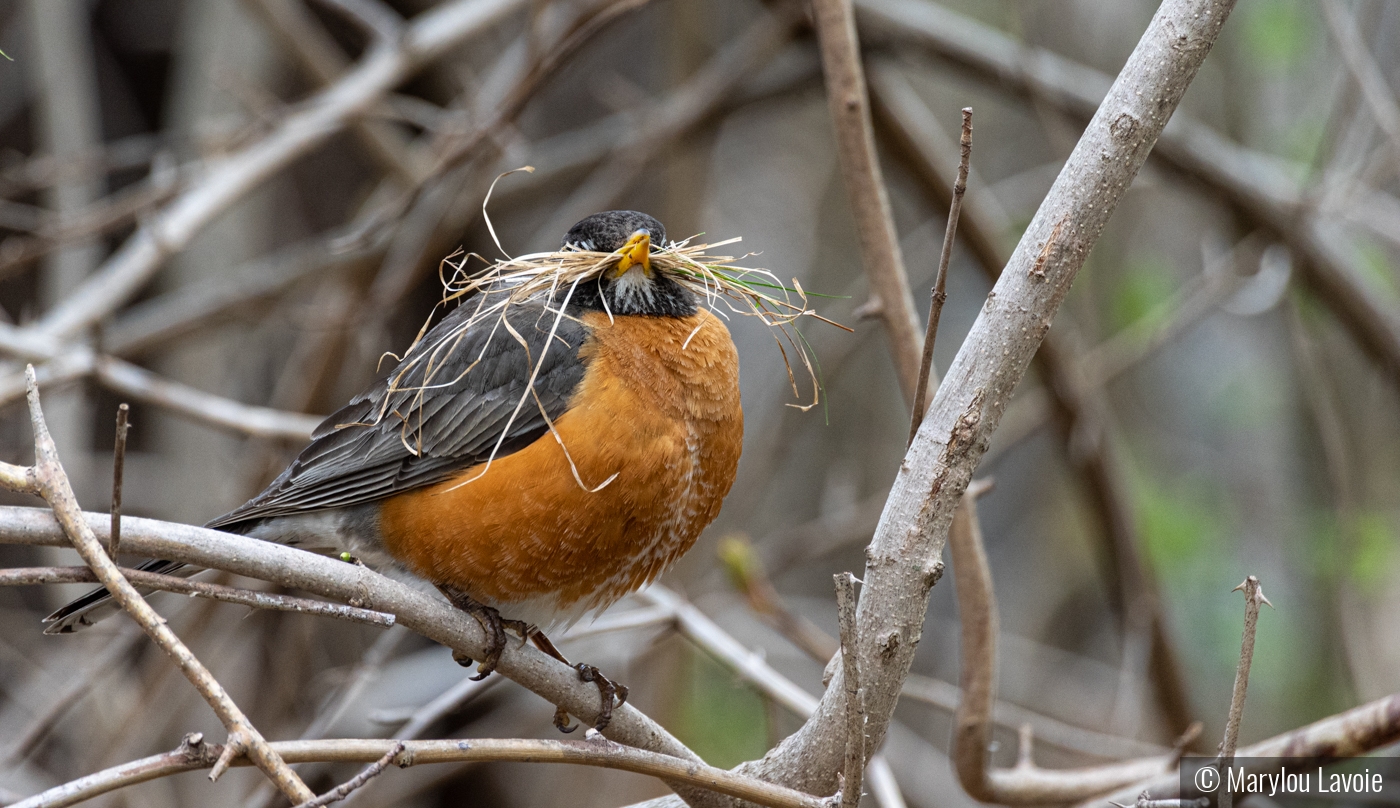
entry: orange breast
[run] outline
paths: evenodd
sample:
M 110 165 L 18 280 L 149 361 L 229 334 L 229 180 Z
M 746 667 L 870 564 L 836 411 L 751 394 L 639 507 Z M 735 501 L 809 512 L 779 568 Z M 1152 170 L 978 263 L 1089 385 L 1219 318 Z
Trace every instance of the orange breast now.
M 532 603 L 533 610 L 571 618 L 607 605 L 651 580 L 692 546 L 699 534 L 716 516 L 735 476 L 743 439 L 737 355 L 726 327 L 703 309 L 692 318 L 618 317 L 611 324 L 605 313 L 588 313 L 583 318 L 592 334 L 581 350 L 590 364 L 567 412 L 555 421 L 555 432 L 512 454 L 466 471 L 456 479 L 389 499 L 381 506 L 381 529 L 386 549 L 425 579 L 457 588 L 511 616 L 510 604 Z

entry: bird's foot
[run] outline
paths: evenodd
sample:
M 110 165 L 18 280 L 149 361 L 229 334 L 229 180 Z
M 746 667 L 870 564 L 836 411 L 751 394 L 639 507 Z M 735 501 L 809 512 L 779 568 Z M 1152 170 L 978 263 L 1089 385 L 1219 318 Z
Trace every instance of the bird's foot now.
M 478 620 L 487 636 L 487 649 L 478 667 L 477 675 L 470 678 L 474 681 L 479 681 L 487 677 L 495 670 L 507 641 L 506 628 L 511 629 L 524 638 L 530 635 L 532 627 L 523 621 L 502 618 L 498 610 L 480 603 L 466 594 L 449 586 L 438 586 L 440 590 L 454 606 L 470 614 Z M 453 660 L 466 668 L 473 664 L 474 659 L 459 651 L 453 650 Z
M 529 638 L 541 651 L 575 669 L 581 681 L 593 683 L 597 686 L 601 700 L 601 707 L 594 725 L 595 731 L 601 731 L 609 724 L 615 707 L 620 706 L 626 701 L 629 691 L 627 687 L 613 681 L 602 674 L 597 667 L 584 663 L 573 664 L 561 654 L 545 634 L 535 627 L 531 627 Z M 553 724 L 561 732 L 570 733 L 577 729 L 577 725 L 570 725 L 568 712 L 560 705 L 554 713 Z
M 573 666 L 578 673 L 580 680 L 597 685 L 601 700 L 601 707 L 593 728 L 601 733 L 610 722 L 615 706 L 619 707 L 626 702 L 629 692 L 627 686 L 615 682 L 603 675 L 597 667 L 584 663 L 578 663 Z

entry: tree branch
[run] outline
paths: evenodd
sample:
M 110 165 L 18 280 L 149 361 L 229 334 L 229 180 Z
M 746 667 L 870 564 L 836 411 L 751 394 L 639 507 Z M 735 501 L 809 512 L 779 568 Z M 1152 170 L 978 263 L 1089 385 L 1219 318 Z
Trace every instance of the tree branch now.
M 188 595 L 265 610 L 296 612 L 331 617 L 384 628 L 394 625 L 395 617 L 390 614 L 333 603 L 190 580 L 181 577 L 122 567 L 118 570 L 134 585 L 154 590 Z M 97 575 L 88 567 L 36 567 L 0 569 L 0 586 L 99 582 Z
M 508 739 L 456 739 L 400 742 L 386 739 L 347 739 L 343 740 L 275 742 L 269 746 L 287 762 L 372 762 L 380 759 L 398 743 L 404 748 L 392 762 L 401 767 L 433 763 L 516 762 L 566 763 L 637 772 L 776 808 L 832 808 L 831 801 L 695 762 L 615 744 L 605 740 L 585 741 Z M 219 746 L 204 744 L 198 736 L 187 736 L 186 743 L 176 750 L 123 764 L 56 787 L 10 807 L 22 808 L 64 808 L 123 787 L 186 771 L 211 767 L 223 751 Z
M 907 405 L 913 406 L 922 350 L 917 317 L 887 193 L 877 157 L 869 112 L 869 104 L 851 0 L 812 0 L 827 88 L 828 105 L 836 138 L 837 151 L 859 239 L 862 259 L 874 298 L 879 304 L 876 312 L 885 325 L 897 376 Z

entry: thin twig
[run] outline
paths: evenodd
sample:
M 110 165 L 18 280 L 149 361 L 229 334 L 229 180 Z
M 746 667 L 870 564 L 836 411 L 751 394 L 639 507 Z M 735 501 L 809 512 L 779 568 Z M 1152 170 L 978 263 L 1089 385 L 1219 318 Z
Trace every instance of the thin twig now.
M 928 319 L 913 410 L 911 416 L 911 428 L 906 446 L 911 445 L 923 419 L 932 365 L 935 342 L 942 310 L 946 300 L 946 279 L 966 188 L 970 164 L 972 125 L 972 108 L 962 109 L 962 123 L 960 143 L 960 160 L 955 181 L 952 190 L 952 198 L 934 286 L 932 292 L 930 314 Z
M 339 740 L 274 742 L 270 747 L 289 762 L 373 762 L 401 742 L 404 748 L 396 760 L 402 766 L 436 763 L 494 762 L 506 761 L 576 764 L 631 771 L 697 787 L 775 808 L 832 808 L 828 801 L 788 788 L 695 762 L 599 740 L 583 741 L 507 739 L 455 739 L 399 742 L 385 739 L 347 739 Z M 218 745 L 186 744 L 174 751 L 126 763 L 64 784 L 9 807 L 19 808 L 64 808 L 113 790 L 186 771 L 210 767 L 223 751 Z
M 343 799 L 385 771 L 405 749 L 405 742 L 398 741 L 378 760 L 368 766 L 350 780 L 318 797 L 300 804 L 295 808 L 320 808 Z
M 864 692 L 861 687 L 858 661 L 859 649 L 856 622 L 856 604 L 854 590 L 854 576 L 848 572 L 834 575 L 841 646 L 843 685 L 846 696 L 846 738 L 841 795 L 841 808 L 855 808 L 860 801 L 866 757 Z
M 862 261 L 869 279 L 871 291 L 889 338 L 898 379 L 906 402 L 913 406 L 921 352 L 917 318 L 886 188 L 877 159 L 865 81 L 851 0 L 815 0 L 812 4 L 827 89 L 828 104 L 837 143 L 838 156 L 860 243 Z
M 199 597 L 266 610 L 296 612 L 337 618 L 386 628 L 395 624 L 394 615 L 351 606 L 191 580 L 181 577 L 122 567 L 120 571 L 127 580 L 140 587 Z M 97 574 L 86 567 L 35 567 L 0 569 L 0 586 L 98 582 Z
M 37 382 L 31 365 L 27 370 L 29 406 L 35 446 L 35 465 L 27 469 L 0 463 L 0 484 L 17 492 L 38 494 L 48 502 L 71 544 L 121 606 L 174 661 L 219 717 L 229 733 L 229 743 L 210 775 L 214 780 L 235 757 L 245 754 L 291 799 L 299 802 L 315 796 L 267 743 L 214 677 L 144 600 L 109 557 L 87 523 L 60 462 L 41 410 Z
M 1232 591 L 1243 591 L 1245 595 L 1245 615 L 1241 649 L 1224 736 L 1219 751 L 1219 768 L 1222 776 L 1234 761 L 1246 697 L 1249 675 L 1253 657 L 1257 624 L 1261 603 L 1272 605 L 1264 595 L 1258 577 L 1250 575 Z M 1220 808 L 1232 808 L 1233 794 L 1230 789 L 1222 789 L 1219 795 Z
M 117 414 L 114 454 L 113 489 L 111 503 L 111 524 L 108 554 L 115 561 L 119 549 L 123 478 L 127 438 L 129 407 L 128 403 L 120 403 Z

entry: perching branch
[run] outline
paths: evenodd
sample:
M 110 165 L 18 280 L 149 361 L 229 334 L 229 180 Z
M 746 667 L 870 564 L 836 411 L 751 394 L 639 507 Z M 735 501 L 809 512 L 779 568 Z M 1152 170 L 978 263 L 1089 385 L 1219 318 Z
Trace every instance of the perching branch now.
M 123 546 L 133 555 L 164 558 L 268 581 L 371 610 L 396 615 L 396 623 L 469 656 L 482 654 L 487 641 L 478 622 L 441 600 L 360 566 L 281 545 L 198 527 L 127 516 L 123 520 Z M 579 681 L 577 672 L 529 645 L 507 644 L 497 671 L 589 723 L 594 720 L 600 703 L 596 687 Z M 617 707 L 605 734 L 618 742 L 688 760 L 698 760 L 694 753 L 628 703 Z M 40 509 L 0 506 L 0 544 L 67 546 L 67 539 L 51 513 Z M 104 538 L 110 523 L 108 514 L 85 514 L 81 516 L 92 532 Z M 22 468 L 0 463 L 0 485 L 25 481 Z
M 245 754 L 291 799 L 300 802 L 315 796 L 277 754 L 269 749 L 266 742 L 210 672 L 199 661 L 126 579 L 95 536 L 77 502 L 59 459 L 40 407 L 37 382 L 31 366 L 28 371 L 28 400 L 35 445 L 36 465 L 25 468 L 0 463 L 0 484 L 12 491 L 39 495 L 49 503 L 63 531 L 79 554 L 114 598 L 158 645 L 172 658 L 218 716 L 229 733 L 229 743 L 214 765 L 210 779 L 216 779 L 233 759 Z
M 977 801 L 1010 805 L 1058 804 L 1078 800 L 1138 782 L 1169 770 L 1180 756 L 1172 754 L 1100 766 L 1068 770 L 1044 770 L 1033 764 L 1029 723 L 1022 730 L 1019 763 L 1012 769 L 992 768 L 988 763 L 996 673 L 996 643 L 999 620 L 973 492 L 966 492 L 949 534 L 949 546 L 953 561 L 961 631 L 962 700 L 957 713 L 951 756 L 963 789 Z

